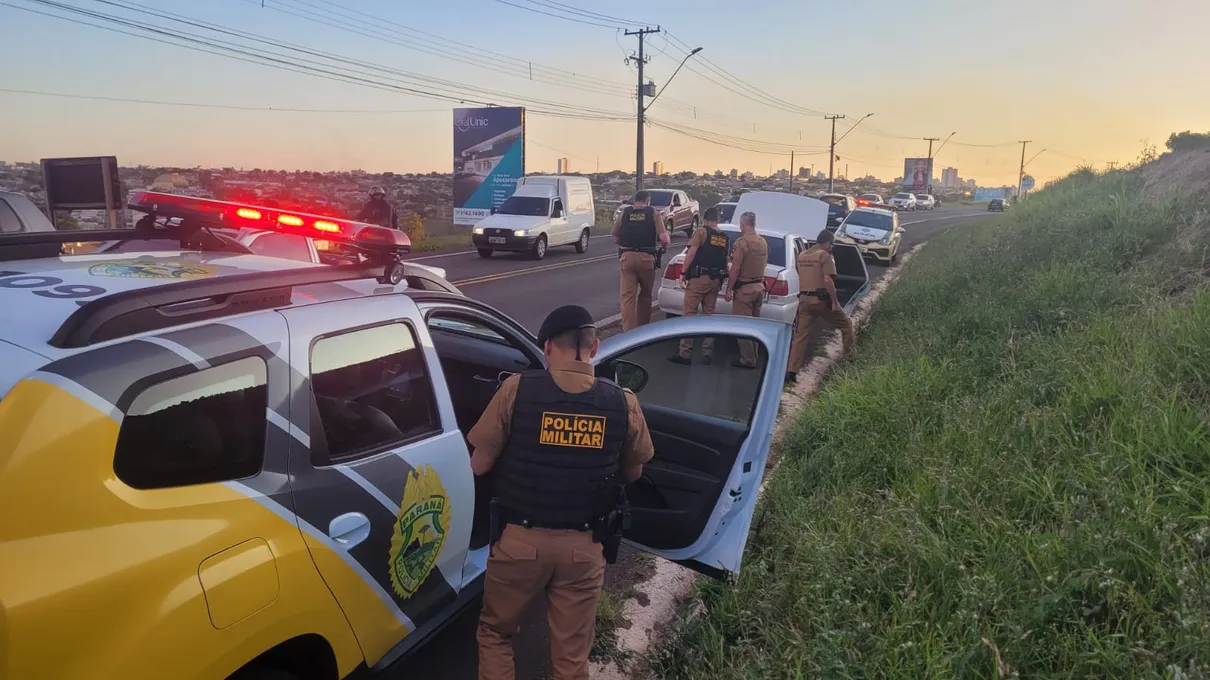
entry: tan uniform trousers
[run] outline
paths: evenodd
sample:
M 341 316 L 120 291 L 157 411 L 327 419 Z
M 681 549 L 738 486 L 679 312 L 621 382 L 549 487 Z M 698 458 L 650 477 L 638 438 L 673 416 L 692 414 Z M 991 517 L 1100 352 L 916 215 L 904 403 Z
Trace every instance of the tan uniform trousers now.
M 696 315 L 700 306 L 702 313 L 708 315 L 714 314 L 717 300 L 723 283 L 716 279 L 704 276 L 688 279 L 684 288 L 683 305 L 682 312 L 684 316 Z M 681 341 L 679 351 L 681 357 L 690 358 L 693 350 L 694 340 L 689 337 Z M 707 337 L 702 342 L 703 356 L 707 357 L 711 356 L 713 347 L 713 338 Z
M 843 353 L 846 358 L 852 356 L 854 350 L 855 338 L 854 326 L 849 316 L 843 311 L 833 311 L 830 302 L 823 302 L 811 297 L 802 297 L 796 315 L 795 326 L 787 369 L 789 373 L 797 373 L 802 367 L 805 361 L 807 345 L 812 329 L 818 320 L 826 321 L 840 332 L 842 339 Z
M 592 532 L 527 528 L 511 524 L 506 526 L 500 539 L 492 548 L 485 577 L 482 612 L 478 628 L 480 680 L 515 680 L 513 638 L 518 629 L 520 617 L 537 593 L 545 592 L 547 598 L 551 664 L 554 680 L 589 680 L 588 657 L 594 640 L 596 608 L 604 581 L 605 561 L 601 544 L 592 542 Z
M 627 331 L 650 322 L 652 306 L 652 296 L 655 278 L 655 262 L 654 255 L 642 252 L 628 251 L 620 254 L 620 295 L 622 322 L 622 330 Z
M 750 283 L 743 286 L 734 293 L 732 306 L 733 314 L 741 316 L 759 317 L 765 294 L 765 289 L 762 283 Z M 758 353 L 755 341 L 747 340 L 738 340 L 740 357 L 739 362 L 745 365 L 753 367 L 757 364 Z

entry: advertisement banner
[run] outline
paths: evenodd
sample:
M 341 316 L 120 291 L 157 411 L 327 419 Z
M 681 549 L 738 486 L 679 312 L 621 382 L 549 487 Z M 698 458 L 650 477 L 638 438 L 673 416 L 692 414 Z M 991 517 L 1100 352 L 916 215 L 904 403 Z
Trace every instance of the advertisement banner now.
M 904 167 L 903 184 L 903 190 L 914 193 L 928 193 L 930 188 L 933 169 L 932 158 L 906 158 Z
M 999 188 L 977 188 L 974 195 L 974 201 L 989 201 L 995 198 L 1007 198 L 1011 190 L 1007 188 L 1001 187 Z
M 457 225 L 471 225 L 487 216 L 514 192 L 518 179 L 524 175 L 524 133 L 525 109 L 518 107 L 454 108 L 453 222 Z

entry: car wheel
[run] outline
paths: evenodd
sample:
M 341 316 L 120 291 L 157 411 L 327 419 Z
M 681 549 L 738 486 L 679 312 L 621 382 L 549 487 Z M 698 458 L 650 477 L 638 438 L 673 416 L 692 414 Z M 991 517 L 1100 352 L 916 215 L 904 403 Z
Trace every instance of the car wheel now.
M 488 258 L 492 257 L 494 251 L 489 248 L 477 248 L 478 255 L 482 258 Z
M 666 222 L 666 231 L 670 237 L 676 233 L 675 227 L 675 223 L 671 220 Z
M 696 230 L 699 225 L 699 217 L 695 215 L 692 219 L 690 226 L 686 233 L 691 236 Z
M 547 251 L 547 240 L 545 235 L 541 235 L 535 243 L 531 253 L 533 258 L 537 260 L 543 260 Z
M 590 235 L 589 234 L 589 230 L 586 229 L 582 231 L 579 239 L 575 245 L 576 252 L 581 253 L 585 253 L 588 247 Z

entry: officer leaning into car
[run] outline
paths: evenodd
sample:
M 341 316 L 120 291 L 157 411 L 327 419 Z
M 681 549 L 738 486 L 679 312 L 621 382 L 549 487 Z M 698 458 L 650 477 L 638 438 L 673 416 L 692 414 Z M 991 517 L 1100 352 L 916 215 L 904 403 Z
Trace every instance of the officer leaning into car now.
M 718 296 L 728 275 L 728 239 L 725 233 L 717 229 L 719 214 L 717 208 L 711 207 L 704 212 L 704 226 L 697 228 L 691 236 L 686 257 L 683 264 L 684 289 L 682 315 L 689 316 L 697 314 L 700 306 L 703 314 L 710 315 L 714 313 Z M 680 342 L 679 352 L 668 358 L 672 362 L 686 365 L 690 365 L 694 341 L 689 337 Z M 708 337 L 702 342 L 703 362 L 708 365 L 712 363 L 713 338 Z
M 765 294 L 764 275 L 768 260 L 768 248 L 764 238 L 755 232 L 756 215 L 751 211 L 742 213 L 740 220 L 741 236 L 737 239 L 733 248 L 732 259 L 725 296 L 726 301 L 732 302 L 733 315 L 759 317 Z M 757 364 L 757 353 L 756 342 L 749 340 L 739 340 L 740 356 L 732 361 L 732 365 L 741 368 L 755 368 Z
M 619 247 L 621 281 L 620 286 L 620 298 L 623 332 L 650 322 L 655 272 L 659 265 L 657 254 L 669 245 L 670 237 L 655 210 L 649 205 L 650 195 L 645 191 L 638 191 L 634 196 L 633 205 L 626 207 L 615 221 L 612 234 Z
M 554 680 L 588 680 L 588 656 L 594 639 L 596 610 L 607 560 L 614 560 L 623 522 L 624 483 L 638 479 L 654 452 L 648 428 L 636 396 L 611 381 L 595 378 L 590 360 L 600 347 L 591 315 L 581 306 L 565 306 L 552 311 L 540 328 L 537 341 L 544 351 L 550 371 L 534 370 L 506 379 L 468 437 L 473 449 L 471 467 L 476 476 L 495 474 L 495 494 L 492 504 L 492 545 L 485 578 L 482 612 L 478 628 L 480 680 L 514 680 L 513 640 L 522 614 L 536 594 L 546 593 Z
M 799 303 L 786 375 L 786 380 L 793 382 L 804 363 L 809 336 L 816 321 L 822 319 L 830 324 L 841 333 L 844 359 L 851 358 L 854 352 L 855 338 L 854 326 L 839 300 L 834 280 L 837 273 L 834 257 L 832 253 L 834 237 L 831 231 L 824 229 L 817 237 L 816 244 L 799 255 L 796 262 L 800 283 Z

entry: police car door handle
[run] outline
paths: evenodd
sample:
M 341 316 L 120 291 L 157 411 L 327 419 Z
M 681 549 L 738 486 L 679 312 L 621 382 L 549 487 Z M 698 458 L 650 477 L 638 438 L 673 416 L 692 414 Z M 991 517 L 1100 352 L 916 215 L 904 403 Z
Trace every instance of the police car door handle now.
M 329 523 L 328 535 L 341 547 L 347 550 L 352 548 L 368 538 L 370 531 L 370 521 L 364 514 L 357 512 L 350 512 L 338 516 Z

